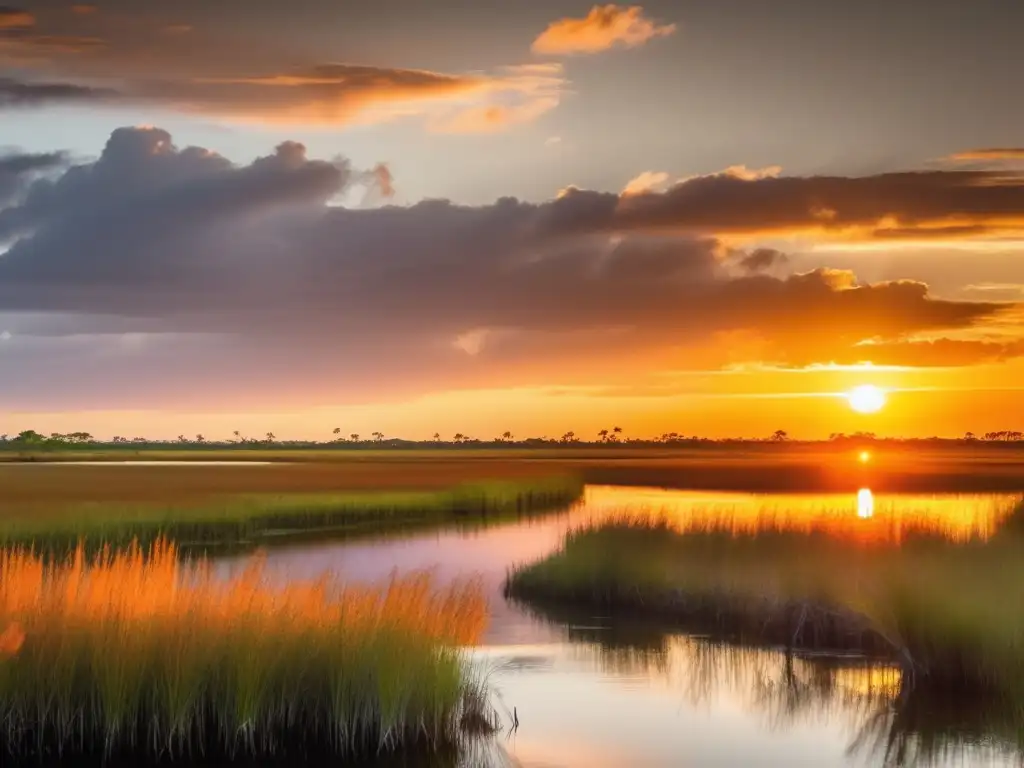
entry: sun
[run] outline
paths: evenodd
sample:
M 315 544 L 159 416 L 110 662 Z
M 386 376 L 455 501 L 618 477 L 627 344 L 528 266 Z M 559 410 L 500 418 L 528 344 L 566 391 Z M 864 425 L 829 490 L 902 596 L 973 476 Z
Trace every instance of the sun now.
M 847 394 L 847 398 L 852 409 L 860 413 L 874 413 L 879 411 L 885 406 L 887 398 L 885 392 L 877 386 L 871 385 L 862 385 L 854 388 Z

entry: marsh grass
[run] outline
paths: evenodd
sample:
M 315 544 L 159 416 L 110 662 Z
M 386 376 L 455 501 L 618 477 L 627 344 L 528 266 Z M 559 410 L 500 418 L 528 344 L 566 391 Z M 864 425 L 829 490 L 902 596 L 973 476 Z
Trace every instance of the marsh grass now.
M 12 635 L 0 660 L 0 734 L 6 753 L 21 758 L 66 755 L 136 758 L 375 754 L 404 748 L 443 749 L 457 743 L 464 720 L 490 721 L 481 687 L 457 648 L 477 640 L 486 622 L 486 604 L 479 584 L 467 580 L 437 591 L 426 574 L 397 579 L 379 588 L 346 585 L 327 579 L 268 587 L 258 557 L 233 579 L 216 579 L 205 562 L 184 564 L 173 544 L 158 542 L 147 552 L 138 546 L 89 558 L 81 547 L 65 561 L 51 563 L 25 549 L 0 552 L 0 622 Z
M 821 649 L 851 650 L 893 656 L 917 683 L 940 690 L 994 695 L 1024 710 L 1024 604 L 1024 543 L 1019 530 L 1020 507 L 1006 527 L 991 538 L 953 542 L 929 531 L 905 532 L 899 543 L 852 541 L 823 532 L 764 529 L 754 532 L 721 531 L 711 527 L 680 532 L 663 521 L 621 518 L 568 534 L 561 549 L 543 561 L 511 572 L 505 588 L 509 595 L 535 603 L 553 602 L 595 606 L 674 619 L 692 629 L 749 642 Z
M 518 514 L 538 514 L 569 505 L 583 495 L 582 482 L 572 477 L 547 477 L 528 480 L 474 482 L 438 490 L 328 493 L 241 494 L 188 503 L 80 502 L 55 514 L 6 516 L 0 519 L 0 546 L 27 546 L 62 555 L 84 541 L 90 549 L 104 544 L 123 546 L 138 540 L 144 547 L 165 538 L 192 549 L 243 547 L 305 533 L 374 533 L 423 524 L 501 518 Z

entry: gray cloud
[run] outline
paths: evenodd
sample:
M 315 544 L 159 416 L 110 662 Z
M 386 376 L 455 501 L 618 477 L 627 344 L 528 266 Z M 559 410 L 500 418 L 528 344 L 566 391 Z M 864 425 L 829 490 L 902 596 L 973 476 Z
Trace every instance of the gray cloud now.
M 177 148 L 160 128 L 115 130 L 99 159 L 35 181 L 24 196 L 0 208 L 0 239 L 13 243 L 0 260 L 0 310 L 11 333 L 0 352 L 20 364 L 0 366 L 4 391 L 38 399 L 49 386 L 69 397 L 89 390 L 122 403 L 102 382 L 175 399 L 223 396 L 233 381 L 255 382 L 243 398 L 305 398 L 306 404 L 454 386 L 552 383 L 608 374 L 610 361 L 636 360 L 668 348 L 697 350 L 723 332 L 746 330 L 763 338 L 777 361 L 820 359 L 866 339 L 899 339 L 918 332 L 970 327 L 1006 312 L 1004 303 L 936 300 L 923 283 L 902 280 L 862 285 L 850 272 L 824 269 L 778 277 L 750 269 L 740 275 L 713 235 L 664 231 L 656 217 L 647 230 L 629 207 L 635 199 L 580 191 L 539 205 L 506 198 L 476 208 L 434 199 L 406 207 L 351 209 L 329 204 L 340 194 L 364 184 L 386 195 L 392 183 L 387 169 L 353 170 L 347 162 L 310 160 L 301 144 L 283 143 L 273 153 L 242 167 L 202 148 Z M 51 373 L 93 356 L 106 362 L 95 372 L 69 380 Z M 781 263 L 782 256 L 754 252 L 740 257 L 759 267 Z M 679 198 L 678 188 L 661 196 L 641 195 L 647 206 L 668 205 Z M 198 389 L 181 385 L 213 371 L 215 380 Z M 33 392 L 30 380 L 48 382 Z
M 89 102 L 108 102 L 117 98 L 118 94 L 110 89 L 95 88 L 68 83 L 36 82 L 21 81 L 10 78 L 0 78 L 0 109 L 23 107 L 33 107 L 51 104 Z
M 32 179 L 39 175 L 58 169 L 67 163 L 67 159 L 64 153 L 58 152 L 48 153 L 22 154 L 18 153 L 0 154 L 0 205 L 7 203 L 18 194 L 26 190 Z
M 787 255 L 775 249 L 769 248 L 759 248 L 741 257 L 738 261 L 740 268 L 747 272 L 752 273 L 764 272 L 787 263 L 788 259 Z

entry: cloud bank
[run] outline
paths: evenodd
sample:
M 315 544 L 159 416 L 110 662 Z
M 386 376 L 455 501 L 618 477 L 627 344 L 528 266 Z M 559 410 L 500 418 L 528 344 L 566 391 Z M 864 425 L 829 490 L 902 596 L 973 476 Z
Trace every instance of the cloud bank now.
M 0 387 L 6 404 L 108 404 L 157 399 L 250 399 L 249 407 L 300 401 L 305 405 L 414 394 L 456 387 L 583 383 L 608 374 L 610 358 L 632 374 L 670 360 L 673 368 L 724 365 L 722 336 L 739 333 L 754 341 L 748 360 L 798 365 L 859 355 L 865 342 L 900 345 L 919 335 L 963 331 L 1001 320 L 1015 305 L 991 301 L 951 301 L 933 297 L 923 283 L 904 280 L 862 284 L 850 270 L 787 271 L 784 253 L 723 247 L 723 233 L 820 224 L 819 207 L 830 207 L 829 226 L 876 220 L 897 200 L 908 223 L 924 225 L 951 215 L 1020 215 L 1019 188 L 966 183 L 960 173 L 884 176 L 861 179 L 741 178 L 728 174 L 686 180 L 663 193 L 614 194 L 572 190 L 557 199 L 534 204 L 507 197 L 485 206 L 459 206 L 443 200 L 371 209 L 340 208 L 336 201 L 358 187 L 386 197 L 393 183 L 386 167 L 356 170 L 346 160 L 312 160 L 302 145 L 290 141 L 245 166 L 200 147 L 175 147 L 171 135 L 157 127 L 115 130 L 98 160 L 65 168 L 62 155 L 12 155 L 0 162 L 0 248 L 8 247 L 0 258 Z M 986 347 L 986 357 L 1017 354 Z M 876 349 L 898 357 L 895 346 Z

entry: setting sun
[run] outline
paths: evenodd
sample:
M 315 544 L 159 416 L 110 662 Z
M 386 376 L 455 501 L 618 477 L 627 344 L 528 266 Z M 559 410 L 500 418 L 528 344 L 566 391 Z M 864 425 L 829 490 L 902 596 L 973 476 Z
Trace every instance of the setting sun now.
M 886 403 L 886 393 L 875 385 L 863 385 L 854 388 L 848 393 L 847 397 L 851 408 L 860 413 L 875 413 L 882 409 Z

